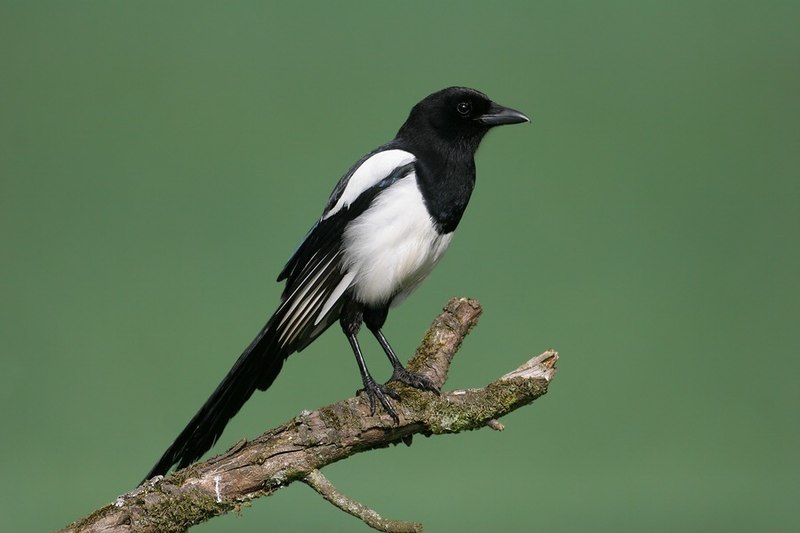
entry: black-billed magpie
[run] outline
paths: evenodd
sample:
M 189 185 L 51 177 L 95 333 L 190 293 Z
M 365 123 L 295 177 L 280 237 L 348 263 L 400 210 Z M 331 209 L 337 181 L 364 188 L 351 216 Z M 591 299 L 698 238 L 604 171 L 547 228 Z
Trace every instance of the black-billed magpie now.
M 405 369 L 381 331 L 389 309 L 407 297 L 433 269 L 448 246 L 470 198 L 476 179 L 474 155 L 484 135 L 494 126 L 530 121 L 523 113 L 497 104 L 477 90 L 454 86 L 432 94 L 415 105 L 394 139 L 363 156 L 337 183 L 322 214 L 278 276 L 278 281 L 286 281 L 279 307 L 235 363 L 224 379 L 145 478 L 164 474 L 174 465 L 183 468 L 201 457 L 216 441 L 229 421 L 257 389 L 265 390 L 273 383 L 288 355 L 301 351 L 338 320 L 355 355 L 373 416 L 377 400 L 397 423 L 399 418 L 388 397 L 399 400 L 399 395 L 388 386 L 376 383 L 365 364 L 357 337 L 362 322 L 372 332 L 387 355 L 394 370 L 391 378 L 422 390 L 438 391 L 428 379 Z

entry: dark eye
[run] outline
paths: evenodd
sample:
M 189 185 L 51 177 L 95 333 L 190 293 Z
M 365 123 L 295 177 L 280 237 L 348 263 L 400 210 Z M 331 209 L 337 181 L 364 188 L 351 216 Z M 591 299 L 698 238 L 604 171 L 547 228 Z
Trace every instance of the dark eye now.
M 458 113 L 464 116 L 468 115 L 471 111 L 472 107 L 470 102 L 465 101 L 457 104 L 456 108 L 458 112 Z

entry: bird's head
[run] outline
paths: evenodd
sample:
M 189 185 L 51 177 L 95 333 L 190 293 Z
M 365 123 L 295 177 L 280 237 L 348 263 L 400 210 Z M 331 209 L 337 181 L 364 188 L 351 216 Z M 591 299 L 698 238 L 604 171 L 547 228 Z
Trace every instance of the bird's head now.
M 398 133 L 398 137 L 426 142 L 434 139 L 445 142 L 474 144 L 475 149 L 486 133 L 493 127 L 501 125 L 522 123 L 531 121 L 525 114 L 495 103 L 484 94 L 474 89 L 463 87 L 450 87 L 431 94 L 422 100 L 413 107 L 408 118 Z

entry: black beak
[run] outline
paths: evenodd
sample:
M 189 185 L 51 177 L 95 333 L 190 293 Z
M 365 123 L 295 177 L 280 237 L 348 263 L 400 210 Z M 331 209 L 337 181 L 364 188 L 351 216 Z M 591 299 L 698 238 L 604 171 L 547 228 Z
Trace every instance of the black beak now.
M 525 114 L 510 108 L 504 107 L 493 102 L 492 102 L 488 112 L 476 118 L 476 120 L 488 126 L 494 126 L 530 122 L 530 120 Z

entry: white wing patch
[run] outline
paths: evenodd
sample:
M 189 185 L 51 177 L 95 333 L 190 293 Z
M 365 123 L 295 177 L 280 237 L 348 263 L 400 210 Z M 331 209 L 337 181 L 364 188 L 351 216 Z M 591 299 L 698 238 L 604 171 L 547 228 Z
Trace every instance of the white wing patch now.
M 289 300 L 293 300 L 288 310 L 279 323 L 282 326 L 295 315 L 295 310 L 300 306 L 306 307 L 310 300 L 305 296 L 320 276 L 324 273 L 326 268 L 336 258 L 333 255 L 323 266 L 321 263 L 312 271 L 298 288 L 299 292 L 296 292 L 290 296 Z
M 284 346 L 291 342 L 304 325 L 308 323 L 321 303 L 321 298 L 326 294 L 325 281 L 338 269 L 333 264 L 340 254 L 336 253 L 326 259 L 324 258 L 308 273 L 303 281 L 294 292 L 287 299 L 284 304 L 289 306 L 280 321 L 278 326 L 279 332 L 279 340 Z
M 314 325 L 317 325 L 322 320 L 343 294 L 350 286 L 355 277 L 355 272 L 350 271 L 346 274 L 331 294 L 329 298 L 315 320 Z
M 379 152 L 370 157 L 362 163 L 350 177 L 344 190 L 335 205 L 322 216 L 322 220 L 326 219 L 350 204 L 357 199 L 360 194 L 390 175 L 395 168 L 414 162 L 415 158 L 410 152 L 398 149 L 392 149 Z

